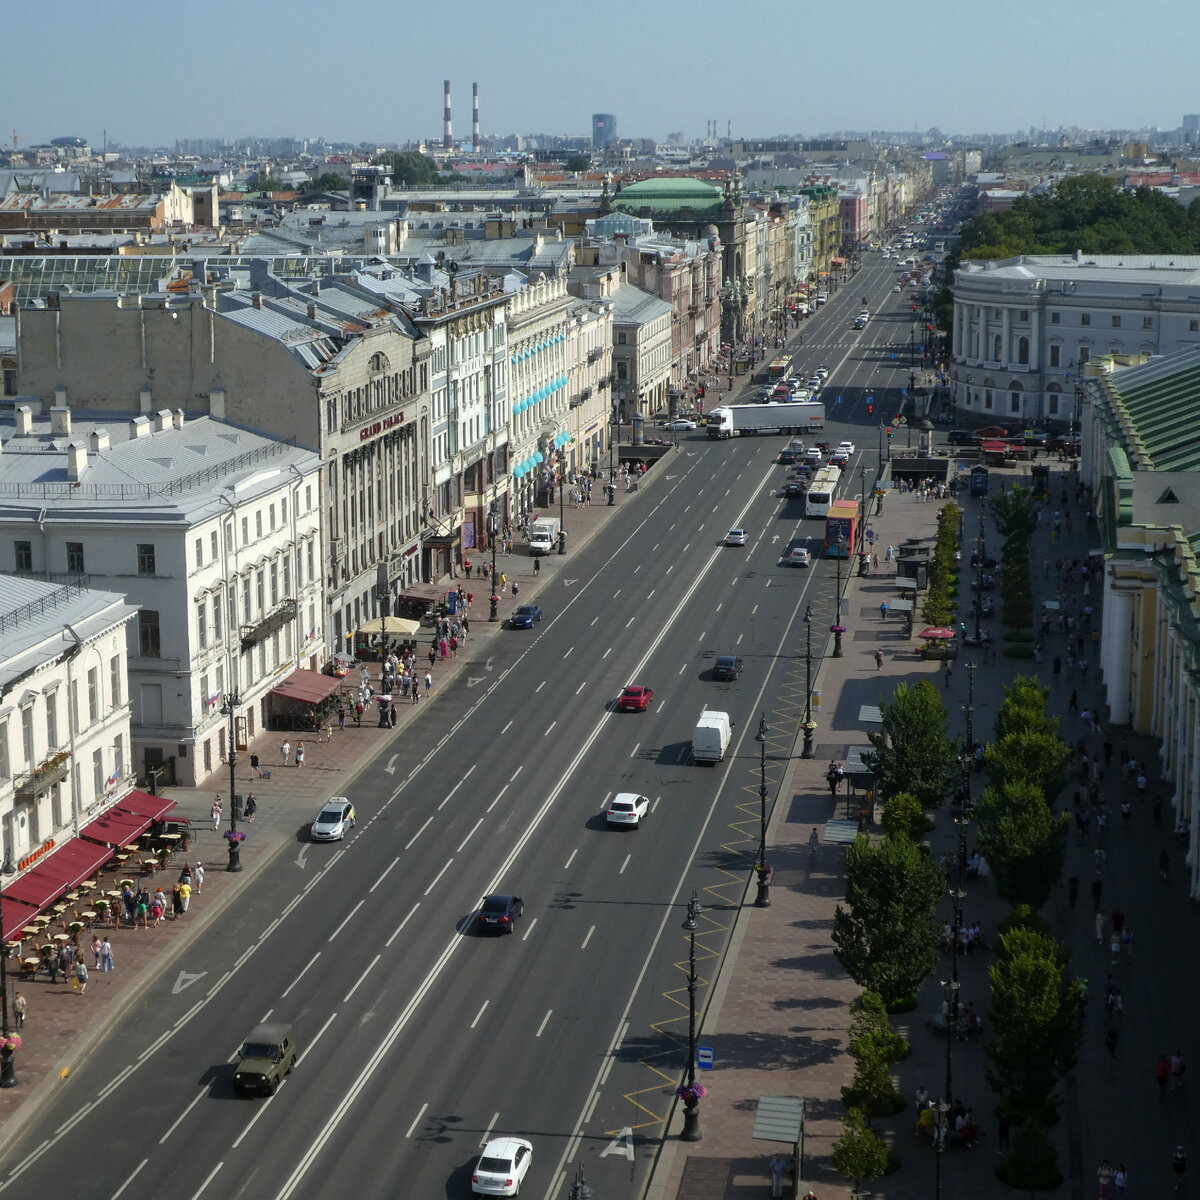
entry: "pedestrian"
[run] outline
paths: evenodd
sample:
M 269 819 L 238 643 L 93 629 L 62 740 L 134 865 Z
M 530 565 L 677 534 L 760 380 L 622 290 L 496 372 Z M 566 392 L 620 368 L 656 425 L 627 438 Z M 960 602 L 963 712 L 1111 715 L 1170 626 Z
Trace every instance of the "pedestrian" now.
M 193 878 L 194 889 L 197 895 L 201 894 L 204 877 L 204 869 L 201 862 L 197 862 L 194 866 L 192 874 Z
M 1105 914 L 1097 908 L 1094 919 L 1094 924 L 1096 940 L 1098 946 L 1102 946 L 1104 941 L 1107 925 Z
M 1109 1024 L 1105 1032 L 1104 1039 L 1106 1048 L 1111 1058 L 1115 1060 L 1118 1037 L 1118 1030 L 1115 1024 Z M 1102 1196 L 1107 1194 L 1102 1191 Z
M 1170 1057 L 1170 1076 L 1169 1091 L 1181 1090 L 1186 1064 L 1181 1052 L 1177 1049 Z
M 81 958 L 76 962 L 74 973 L 78 991 L 81 996 L 85 994 L 86 988 L 88 981 L 88 970 L 85 963 Z
M 1080 887 L 1080 881 L 1077 876 L 1071 876 L 1068 881 L 1068 898 L 1069 906 L 1071 910 L 1075 909 Z
M 219 797 L 215 799 L 210 811 L 213 827 L 215 833 L 219 832 L 222 818 L 222 802 Z
M 1121 932 L 1121 941 L 1127 963 L 1132 963 L 1133 932 L 1127 925 Z
M 881 648 L 876 650 L 875 655 L 875 659 L 877 666 L 877 670 L 882 670 L 884 663 L 884 656 Z
M 252 822 L 255 820 L 257 809 L 257 802 L 254 794 L 250 793 L 247 798 L 245 805 L 244 814 L 247 821 Z
M 881 617 L 882 621 L 887 619 L 889 607 L 886 600 L 881 602 L 880 607 Z
M 27 1003 L 22 993 L 16 992 L 14 996 L 13 1005 L 14 1015 L 16 1027 L 19 1031 L 24 1026 L 27 1008 Z
M 388 716 L 390 728 L 395 729 L 397 722 L 397 715 L 394 701 L 389 704 Z
M 776 1153 L 768 1162 L 771 1184 L 771 1195 L 775 1198 L 783 1197 L 783 1181 L 786 1170 L 786 1157 L 781 1153 Z
M 1099 1186 L 1099 1200 L 1109 1200 L 1111 1187 L 1115 1172 L 1106 1158 L 1098 1169 L 1097 1174 Z
M 345 727 L 346 715 L 344 706 L 339 705 L 338 712 L 338 725 L 339 731 L 343 731 Z
M 1178 1145 L 1173 1155 L 1172 1163 L 1175 1180 L 1175 1192 L 1182 1191 L 1187 1163 L 1187 1156 L 1182 1145 Z
M 426 696 L 429 696 L 432 688 L 432 677 L 431 672 L 427 671 L 424 678 Z
M 1160 1101 L 1165 1099 L 1170 1073 L 1170 1062 L 1166 1054 L 1160 1054 L 1155 1066 L 1155 1073 Z
M 1054 678 L 1056 682 L 1061 677 L 1062 669 L 1062 661 L 1059 656 L 1055 656 L 1052 665 L 1052 670 Z
M 1114 928 L 1110 936 L 1110 962 L 1115 966 L 1119 962 L 1121 947 L 1121 933 Z
M 289 764 L 292 748 L 289 740 L 285 739 L 280 748 L 282 764 L 286 768 Z
M 295 754 L 296 766 L 299 769 L 303 767 L 305 755 L 305 748 L 302 740 L 297 743 Z
M 98 969 L 100 956 L 101 942 L 98 933 L 94 933 L 91 943 L 91 951 L 93 955 L 94 963 L 94 969 Z
M 186 914 L 189 908 L 192 889 L 191 881 L 183 880 L 178 885 L 178 891 L 180 902 L 180 915 Z
M 944 670 L 943 674 L 944 682 L 944 686 L 948 687 L 951 679 L 952 672 L 950 659 L 946 658 L 944 665 Z
M 1114 1176 L 1115 1200 L 1125 1200 L 1125 1192 L 1128 1181 L 1128 1173 L 1124 1163 L 1120 1163 L 1115 1171 Z
M 808 840 L 808 844 L 810 852 L 810 862 L 815 862 L 817 857 L 819 845 L 819 839 L 816 827 L 814 827 L 811 832 Z
M 1077 692 L 1073 689 L 1068 698 L 1068 712 L 1077 711 Z

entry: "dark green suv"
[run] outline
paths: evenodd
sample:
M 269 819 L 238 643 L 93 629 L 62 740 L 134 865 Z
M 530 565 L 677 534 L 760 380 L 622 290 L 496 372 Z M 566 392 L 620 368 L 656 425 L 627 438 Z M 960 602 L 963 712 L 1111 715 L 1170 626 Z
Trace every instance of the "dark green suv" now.
M 291 1026 L 284 1023 L 266 1023 L 258 1026 L 248 1035 L 241 1049 L 234 1076 L 234 1084 L 237 1091 L 275 1094 L 283 1077 L 290 1073 L 296 1061 L 295 1037 Z

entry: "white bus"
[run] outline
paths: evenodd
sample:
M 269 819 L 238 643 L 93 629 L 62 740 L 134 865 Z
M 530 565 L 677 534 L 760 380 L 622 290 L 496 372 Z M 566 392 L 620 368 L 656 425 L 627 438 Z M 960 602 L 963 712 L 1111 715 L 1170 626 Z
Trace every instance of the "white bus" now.
M 840 469 L 834 466 L 827 466 L 820 469 L 813 478 L 806 494 L 805 517 L 815 517 L 823 519 L 828 515 L 841 474 Z

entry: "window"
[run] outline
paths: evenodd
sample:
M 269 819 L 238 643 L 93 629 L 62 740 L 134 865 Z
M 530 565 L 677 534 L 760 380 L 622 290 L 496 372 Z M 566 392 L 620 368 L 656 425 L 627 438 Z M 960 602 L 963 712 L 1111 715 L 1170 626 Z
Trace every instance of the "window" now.
M 288 502 L 286 497 L 282 497 L 280 503 L 280 516 L 281 524 L 286 525 L 288 520 Z
M 314 542 L 311 538 L 307 543 L 306 550 L 306 566 L 307 578 L 311 581 L 315 576 L 315 553 Z
M 66 542 L 66 554 L 67 572 L 74 574 L 81 574 L 85 572 L 83 542 Z
M 1153 317 L 1147 316 L 1143 318 L 1143 330 L 1149 330 L 1153 329 Z
M 243 579 L 242 592 L 243 590 L 242 608 L 243 622 L 249 625 L 252 613 L 251 594 L 252 587 L 251 578 L 249 574 Z
M 1120 328 L 1122 319 L 1120 315 L 1113 315 L 1111 318 L 1111 328 Z
M 1002 361 L 1002 335 L 995 335 L 993 342 L 993 350 L 992 361 L 997 362 Z
M 46 694 L 46 717 L 47 743 L 50 750 L 56 749 L 59 745 L 57 721 L 57 689 Z
M 198 537 L 195 540 L 195 550 L 196 566 L 199 567 L 203 566 L 203 539 Z
M 255 512 L 255 525 L 256 539 L 261 539 L 263 535 L 263 522 L 261 509 Z
M 1080 346 L 1078 353 L 1078 363 L 1080 368 L 1090 360 L 1090 348 Z
M 1049 347 L 1049 366 L 1055 368 L 1060 366 L 1061 347 L 1057 344 L 1051 344 Z
M 101 705 L 99 678 L 98 670 L 93 667 L 88 670 L 87 679 L 89 724 L 93 724 L 99 720 Z
M 248 545 L 249 541 L 249 517 L 243 516 L 241 520 L 241 541 L 243 546 Z
M 274 531 L 276 527 L 276 512 L 274 504 L 271 504 L 268 509 L 268 522 L 270 530 Z
M 208 643 L 207 598 L 196 603 L 198 647 L 202 650 L 207 648 Z
M 30 541 L 19 540 L 14 542 L 15 562 L 15 571 L 20 572 L 32 572 L 32 545 Z
M 627 334 L 623 331 L 617 332 L 617 345 L 627 345 Z
M 36 765 L 35 755 L 36 751 L 34 736 L 33 719 L 33 707 L 31 703 L 22 708 L 21 714 L 23 751 L 25 760 L 31 768 Z
M 1029 319 L 1029 310 L 1019 310 L 1019 320 L 1026 323 Z
M 265 586 L 265 573 L 263 569 L 259 569 L 256 573 L 255 577 L 256 605 L 256 613 L 261 614 L 265 612 L 266 599 Z
M 291 567 L 292 557 L 290 552 L 283 554 L 282 565 L 282 574 L 283 592 L 286 597 L 292 595 L 291 574 Z
M 113 774 L 119 779 L 124 773 L 124 749 L 123 734 L 118 734 L 115 739 L 114 744 L 114 769 Z
M 94 796 L 98 797 L 102 795 L 105 789 L 105 781 L 103 755 L 103 750 L 99 748 L 93 751 L 93 766 Z
M 1091 318 L 1090 313 L 1082 313 L 1080 319 L 1081 326 L 1090 326 L 1091 322 Z
M 1200 331 L 1200 319 L 1189 319 L 1189 332 L 1196 332 Z
M 1020 413 L 1021 409 L 1021 392 L 1012 392 L 1010 396 L 1011 412 L 1015 414 Z
M 1030 343 L 1028 337 L 1020 337 L 1018 340 L 1018 361 L 1019 365 L 1029 365 L 1029 357 Z
M 211 558 L 215 561 L 219 554 L 219 547 L 218 532 L 214 529 L 210 535 L 210 544 Z
M 618 380 L 628 380 L 628 364 L 623 360 L 616 363 Z
M 223 640 L 224 636 L 223 631 L 223 612 L 224 598 L 221 593 L 217 593 L 214 598 L 213 609 L 213 632 L 214 642 L 219 645 Z
M 138 614 L 139 650 L 141 656 L 156 658 L 161 657 L 159 613 L 155 610 L 141 609 Z
M 152 575 L 156 574 L 155 565 L 155 549 L 153 544 L 137 544 L 138 575 Z
M 9 753 L 9 723 L 6 719 L 0 722 L 0 779 L 7 779 L 11 777 L 11 773 Z
M 111 704 L 114 709 L 119 708 L 122 704 L 121 660 L 119 655 L 114 655 L 110 660 L 110 690 Z
M 277 562 L 272 561 L 269 570 L 271 605 L 273 609 L 279 602 L 279 571 Z
M 1061 323 L 1061 314 L 1058 312 L 1050 312 L 1050 324 L 1057 325 Z
M 1053 393 L 1049 395 L 1049 414 L 1052 416 L 1057 415 L 1059 408 L 1059 395 Z

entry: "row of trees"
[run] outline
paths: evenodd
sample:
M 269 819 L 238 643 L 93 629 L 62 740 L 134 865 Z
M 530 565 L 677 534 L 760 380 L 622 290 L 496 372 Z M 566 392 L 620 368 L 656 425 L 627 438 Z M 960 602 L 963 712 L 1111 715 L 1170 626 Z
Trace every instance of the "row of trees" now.
M 948 502 L 940 509 L 935 547 L 928 564 L 928 577 L 922 612 L 927 625 L 947 627 L 954 618 L 957 607 L 959 561 L 957 557 L 962 517 L 962 510 L 952 502 Z
M 1006 654 L 1016 657 L 1028 657 L 1033 653 L 1027 644 L 1032 640 L 1033 598 L 1029 550 L 1036 523 L 1032 491 L 1020 485 L 1015 486 L 995 496 L 990 505 L 992 520 L 1002 540 L 1000 558 L 1002 565 L 1000 584 L 1002 622 L 1006 630 Z

